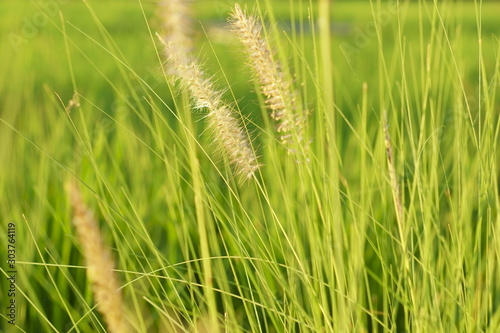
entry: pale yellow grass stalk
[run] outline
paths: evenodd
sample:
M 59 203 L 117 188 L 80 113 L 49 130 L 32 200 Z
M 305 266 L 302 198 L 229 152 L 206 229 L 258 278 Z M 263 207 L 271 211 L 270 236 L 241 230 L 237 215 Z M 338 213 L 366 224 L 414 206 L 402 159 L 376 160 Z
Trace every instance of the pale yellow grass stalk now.
M 87 276 L 92 285 L 93 294 L 98 310 L 104 318 L 109 332 L 114 333 L 124 333 L 131 332 L 130 327 L 124 315 L 124 306 L 120 289 L 120 284 L 114 271 L 115 263 L 109 250 L 105 247 L 98 224 L 92 211 L 87 207 L 75 182 L 68 182 L 67 189 L 73 210 L 73 221 L 82 250 L 85 261 Z
M 235 111 L 226 103 L 222 99 L 223 92 L 216 89 L 214 84 L 201 69 L 196 59 L 189 54 L 184 53 L 172 43 L 164 40 L 160 38 L 164 45 L 164 49 L 167 60 L 167 66 L 174 71 L 176 77 L 184 88 L 188 90 L 194 103 L 196 108 L 203 108 L 208 110 L 207 119 L 215 139 L 222 151 L 224 151 L 229 160 L 234 166 L 238 174 L 250 179 L 258 169 L 260 165 L 251 145 L 251 141 L 235 115 Z
M 384 138 L 385 144 L 388 169 L 390 181 L 393 197 L 394 205 L 395 205 L 399 231 L 402 244 L 404 250 L 406 250 L 405 240 L 404 236 L 403 227 L 403 207 L 399 183 L 397 177 L 393 152 L 393 148 L 389 133 L 389 125 L 387 117 L 387 114 L 384 110 L 384 127 L 383 125 L 384 133 Z
M 302 128 L 303 118 L 297 114 L 296 106 L 297 100 L 290 82 L 285 76 L 278 61 L 275 60 L 272 52 L 267 41 L 262 35 L 262 26 L 257 17 L 252 16 L 243 11 L 240 6 L 236 4 L 229 20 L 230 24 L 244 46 L 248 57 L 248 62 L 252 69 L 262 92 L 266 97 L 265 101 L 268 108 L 272 111 L 271 116 L 277 123 L 277 131 L 281 133 L 280 139 L 285 144 L 293 143 L 292 134 L 295 131 L 300 141 L 302 141 Z

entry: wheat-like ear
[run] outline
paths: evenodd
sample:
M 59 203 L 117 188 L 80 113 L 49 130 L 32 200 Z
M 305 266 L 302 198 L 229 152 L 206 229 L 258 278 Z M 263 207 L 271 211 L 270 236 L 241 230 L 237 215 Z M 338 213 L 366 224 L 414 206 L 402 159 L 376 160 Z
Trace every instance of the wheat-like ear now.
M 93 213 L 86 205 L 83 200 L 79 189 L 74 181 L 69 181 L 66 186 L 68 195 L 73 209 L 73 222 L 83 253 L 87 272 L 87 276 L 92 285 L 94 297 L 98 310 L 104 318 L 109 332 L 116 333 L 124 333 L 131 332 L 129 324 L 125 318 L 124 313 L 124 306 L 120 289 L 120 284 L 114 272 L 115 263 L 110 252 L 104 245 L 100 230 Z
M 216 89 L 214 83 L 202 70 L 196 59 L 188 53 L 183 53 L 183 49 L 172 43 L 167 41 L 160 37 L 160 39 L 164 45 L 164 49 L 167 60 L 167 65 L 174 69 L 175 75 L 182 85 L 190 94 L 196 108 L 208 109 L 207 119 L 215 140 L 220 148 L 225 153 L 229 160 L 235 167 L 238 174 L 250 179 L 260 166 L 256 155 L 252 148 L 250 139 L 235 115 L 235 111 L 230 106 L 222 100 L 222 91 Z
M 162 0 L 159 4 L 160 13 L 164 30 L 162 36 L 165 41 L 174 44 L 177 48 L 182 49 L 183 53 L 191 50 L 193 46 L 193 42 L 192 35 L 193 31 L 192 26 L 190 9 L 188 5 L 188 0 Z
M 237 174 L 242 175 L 246 178 L 251 178 L 260 166 L 251 145 L 251 141 L 229 104 L 222 102 L 222 91 L 218 90 L 210 78 L 206 76 L 196 58 L 191 53 L 193 42 L 190 35 L 191 29 L 186 1 L 178 0 L 165 0 L 161 2 L 165 12 L 164 19 L 164 33 L 158 36 L 164 47 L 164 52 L 166 59 L 166 72 L 173 75 L 189 93 L 196 107 L 209 110 L 206 119 L 220 150 L 224 152 L 236 170 Z
M 292 133 L 296 132 L 298 140 L 303 140 L 302 135 L 303 117 L 299 116 L 296 111 L 296 106 L 297 100 L 289 80 L 285 76 L 279 63 L 274 59 L 273 54 L 266 40 L 262 35 L 262 26 L 256 17 L 246 14 L 237 3 L 229 19 L 230 24 L 244 46 L 248 57 L 248 62 L 252 69 L 262 92 L 265 96 L 265 101 L 267 106 L 271 111 L 271 116 L 277 123 L 277 131 L 281 133 L 280 138 L 283 143 L 288 145 L 293 142 Z

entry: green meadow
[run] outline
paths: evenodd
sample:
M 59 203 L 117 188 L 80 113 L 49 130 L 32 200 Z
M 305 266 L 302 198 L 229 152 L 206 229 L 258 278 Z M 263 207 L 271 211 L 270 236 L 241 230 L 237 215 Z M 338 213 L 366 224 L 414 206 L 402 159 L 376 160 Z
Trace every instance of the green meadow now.
M 232 157 L 217 145 L 217 130 L 207 125 L 210 111 L 195 104 L 192 92 L 178 77 L 158 36 L 166 33 L 163 23 L 170 14 L 153 1 L 41 0 L 0 2 L 0 241 L 0 332 L 111 332 L 95 300 L 82 245 L 75 230 L 72 205 L 65 184 L 75 180 L 85 202 L 96 218 L 105 248 L 112 253 L 124 303 L 123 311 L 132 332 L 500 332 L 500 124 L 500 3 L 495 1 L 393 1 L 263 0 L 238 2 L 263 25 L 262 35 L 295 98 L 286 106 L 301 113 L 301 132 L 293 130 L 291 147 L 282 141 L 251 61 L 228 22 L 235 0 L 189 1 L 193 57 L 230 109 L 261 166 L 249 177 L 239 174 Z

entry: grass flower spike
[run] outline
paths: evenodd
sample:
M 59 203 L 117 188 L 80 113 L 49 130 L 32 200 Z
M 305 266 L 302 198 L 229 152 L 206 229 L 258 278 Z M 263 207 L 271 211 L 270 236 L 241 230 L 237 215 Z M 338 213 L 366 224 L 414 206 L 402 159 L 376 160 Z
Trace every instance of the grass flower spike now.
M 189 8 L 186 4 L 187 0 L 164 0 L 159 3 L 161 17 L 165 31 L 164 37 L 178 48 L 183 50 L 185 52 L 191 50 L 193 46 L 193 39 L 191 38 L 192 32 L 191 17 Z
M 104 245 L 102 237 L 96 220 L 92 212 L 83 201 L 79 190 L 77 186 L 73 181 L 66 186 L 73 210 L 73 221 L 82 250 L 86 265 L 88 278 L 92 285 L 95 300 L 98 310 L 103 317 L 110 333 L 124 333 L 131 332 L 129 325 L 124 316 L 124 307 L 122 297 L 120 290 L 120 284 L 114 272 L 115 263 L 110 252 Z
M 221 98 L 223 92 L 216 89 L 213 83 L 205 74 L 201 69 L 196 59 L 188 54 L 182 52 L 183 48 L 178 48 L 175 44 L 164 38 L 160 38 L 164 44 L 167 62 L 184 88 L 189 91 L 196 108 L 202 108 L 208 110 L 207 118 L 211 129 L 218 145 L 227 155 L 231 163 L 235 166 L 237 173 L 247 178 L 251 178 L 260 165 L 254 152 L 251 146 L 250 140 L 234 114 L 234 110 L 227 104 Z
M 262 92 L 266 97 L 265 101 L 268 108 L 272 111 L 271 116 L 277 123 L 277 131 L 281 133 L 280 139 L 285 144 L 293 143 L 292 136 L 293 130 L 297 133 L 299 140 L 301 140 L 302 124 L 302 119 L 295 111 L 297 101 L 293 93 L 292 86 L 286 78 L 278 62 L 273 59 L 273 54 L 267 42 L 262 35 L 262 27 L 257 18 L 246 14 L 237 3 L 230 17 L 230 23 L 244 46 L 249 59 L 249 64 L 252 68 L 258 83 Z

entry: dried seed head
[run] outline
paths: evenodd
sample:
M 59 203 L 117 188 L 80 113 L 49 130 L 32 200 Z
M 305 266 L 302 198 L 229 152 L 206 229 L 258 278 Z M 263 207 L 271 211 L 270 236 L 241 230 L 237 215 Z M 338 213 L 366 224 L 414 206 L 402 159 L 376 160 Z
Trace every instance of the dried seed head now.
M 193 33 L 190 9 L 188 5 L 190 1 L 186 0 L 162 0 L 159 4 L 159 6 L 163 23 L 164 33 L 162 36 L 166 43 L 171 42 L 179 48 L 182 49 L 182 52 L 187 52 L 191 50 L 193 46 L 192 31 Z
M 302 141 L 302 129 L 304 117 L 297 115 L 297 99 L 289 80 L 286 79 L 279 63 L 274 60 L 273 54 L 266 40 L 262 36 L 262 26 L 256 17 L 248 15 L 236 4 L 229 20 L 230 24 L 244 46 L 249 60 L 249 64 L 253 71 L 262 93 L 264 94 L 266 106 L 271 110 L 271 116 L 277 123 L 277 131 L 281 133 L 280 139 L 285 144 L 289 144 L 293 142 L 291 133 L 295 132 L 299 141 Z
M 87 276 L 91 283 L 97 308 L 103 317 L 110 332 L 122 333 L 131 332 L 130 326 L 124 316 L 124 307 L 120 288 L 120 284 L 114 272 L 115 263 L 108 249 L 104 247 L 103 239 L 96 220 L 91 210 L 85 205 L 80 192 L 75 182 L 69 182 L 67 185 L 67 191 L 73 210 L 73 221 L 85 260 L 87 271 Z
M 238 174 L 250 179 L 260 166 L 256 156 L 252 149 L 251 142 L 244 129 L 236 117 L 233 109 L 222 100 L 222 91 L 216 89 L 214 83 L 204 73 L 195 59 L 188 54 L 183 53 L 172 43 L 164 43 L 165 53 L 167 56 L 167 66 L 171 67 L 176 77 L 184 88 L 188 90 L 196 108 L 203 108 L 208 110 L 207 119 L 216 141 L 221 150 L 225 152 L 228 157 L 230 162 L 234 165 Z

